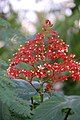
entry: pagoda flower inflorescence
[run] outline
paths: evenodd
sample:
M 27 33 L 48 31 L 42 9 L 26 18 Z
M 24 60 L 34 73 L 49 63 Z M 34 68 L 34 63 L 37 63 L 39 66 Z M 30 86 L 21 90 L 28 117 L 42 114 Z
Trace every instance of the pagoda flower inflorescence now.
M 69 76 L 73 78 L 73 80 L 80 80 L 80 63 L 75 61 L 74 59 L 75 55 L 74 54 L 70 54 L 70 55 L 66 52 L 68 52 L 68 47 L 69 47 L 64 41 L 60 39 L 58 33 L 54 30 L 52 29 L 52 25 L 50 21 L 48 20 L 46 20 L 44 25 L 42 29 L 42 32 L 37 34 L 36 35 L 35 39 L 31 40 L 30 40 L 23 45 L 20 45 L 20 48 L 17 53 L 16 53 L 11 61 L 11 62 L 8 69 L 7 70 L 7 74 L 12 78 L 20 78 L 22 74 L 26 79 L 27 77 L 30 83 L 35 79 L 33 78 L 40 78 L 40 82 L 42 82 L 46 83 L 46 89 L 51 89 L 52 86 L 55 82 L 67 80 Z M 29 70 L 23 68 L 19 68 L 17 67 L 19 63 L 23 63 L 28 64 L 33 68 Z

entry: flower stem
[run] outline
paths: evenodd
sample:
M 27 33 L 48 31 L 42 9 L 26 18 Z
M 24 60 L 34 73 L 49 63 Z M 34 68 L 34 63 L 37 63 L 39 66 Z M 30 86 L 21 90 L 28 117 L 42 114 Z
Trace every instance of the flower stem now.
M 41 102 L 43 102 L 43 93 L 40 93 Z

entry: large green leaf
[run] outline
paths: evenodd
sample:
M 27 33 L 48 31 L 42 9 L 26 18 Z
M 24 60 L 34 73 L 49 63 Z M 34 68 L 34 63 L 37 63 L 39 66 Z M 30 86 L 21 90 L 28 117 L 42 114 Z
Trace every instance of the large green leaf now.
M 9 86 L 5 86 L 5 84 L 1 84 L 0 82 L 0 97 L 1 101 L 7 105 L 11 111 L 12 111 L 23 116 L 27 116 L 26 117 L 30 115 L 31 112 L 30 109 L 29 105 L 27 101 L 22 99 L 18 97 L 18 95 L 14 90 L 9 88 Z
M 70 114 L 68 116 L 68 120 L 80 120 L 80 97 L 78 96 L 69 96 L 69 97 L 59 94 L 54 94 L 54 95 L 51 99 L 44 101 L 41 105 L 37 107 L 34 111 L 35 115 L 34 113 L 32 120 L 66 120 L 65 118 L 67 114 L 68 111 L 66 110 L 71 109 Z
M 17 92 L 18 93 L 18 97 L 28 100 L 30 100 L 30 98 L 37 94 L 37 91 L 31 86 L 29 82 L 19 79 L 15 79 L 14 81 L 16 84 L 14 88 L 16 93 Z
M 80 97 L 76 96 L 70 96 L 69 98 L 71 103 L 70 103 L 72 111 L 75 113 L 71 115 L 68 117 L 68 120 L 80 120 Z
M 18 115 L 20 115 L 24 117 L 30 117 L 31 113 L 32 113 L 30 109 L 31 109 L 30 106 L 30 102 L 29 102 L 31 95 L 32 97 L 34 93 L 35 95 L 35 91 L 34 89 L 28 82 L 24 83 L 20 82 L 20 80 L 14 80 L 17 82 L 15 82 L 7 77 L 5 73 L 5 76 L 1 75 L 3 76 L 0 76 L 0 99 L 3 103 L 7 105 L 9 109 L 10 110 Z M 24 90 L 26 95 L 26 99 L 23 99 L 23 96 L 19 96 L 22 95 L 22 92 L 24 95 Z

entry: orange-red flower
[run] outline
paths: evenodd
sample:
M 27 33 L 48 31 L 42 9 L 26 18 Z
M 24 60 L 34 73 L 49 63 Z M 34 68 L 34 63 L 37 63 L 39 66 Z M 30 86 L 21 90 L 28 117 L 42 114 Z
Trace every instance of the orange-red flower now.
M 53 83 L 59 81 L 67 80 L 69 76 L 70 77 L 71 77 L 75 80 L 80 80 L 80 64 L 79 62 L 75 62 L 74 59 L 75 55 L 73 54 L 68 55 L 67 52 L 68 52 L 68 48 L 69 46 L 63 41 L 58 37 L 58 33 L 54 30 L 52 29 L 52 25 L 50 21 L 48 20 L 46 20 L 45 24 L 42 29 L 42 32 L 37 34 L 34 40 L 29 40 L 28 42 L 21 46 L 17 53 L 14 56 L 10 64 L 8 69 L 7 70 L 8 75 L 13 78 L 20 78 L 20 74 L 22 74 L 30 80 L 33 80 L 34 77 L 36 77 L 40 78 L 43 82 L 48 83 L 46 88 L 48 89 L 51 88 L 51 84 L 49 83 Z M 30 65 L 31 67 L 32 65 L 32 71 L 30 68 L 30 70 L 19 68 L 17 67 L 19 63 L 25 63 Z

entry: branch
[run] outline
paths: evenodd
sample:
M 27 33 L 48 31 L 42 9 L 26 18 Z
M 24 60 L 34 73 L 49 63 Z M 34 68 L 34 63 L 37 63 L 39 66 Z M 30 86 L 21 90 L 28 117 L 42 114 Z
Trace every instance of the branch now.
M 72 108 L 69 108 L 65 117 L 64 120 L 68 120 L 67 119 L 70 113 L 71 109 Z

